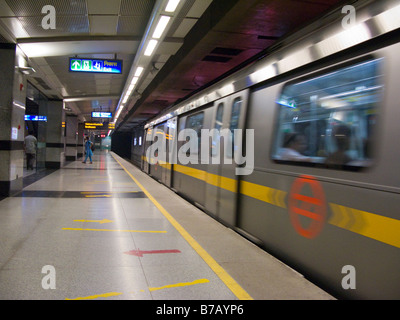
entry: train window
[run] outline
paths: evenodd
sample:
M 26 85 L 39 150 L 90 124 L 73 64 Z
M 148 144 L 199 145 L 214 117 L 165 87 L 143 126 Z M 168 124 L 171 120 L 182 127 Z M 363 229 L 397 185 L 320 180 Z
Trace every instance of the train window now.
M 351 169 L 370 166 L 371 162 L 370 146 L 377 117 L 377 109 L 383 95 L 382 69 L 383 59 L 376 59 L 357 63 L 317 77 L 286 85 L 277 101 L 279 109 L 278 123 L 276 131 L 272 158 L 277 162 L 303 164 L 317 164 L 325 167 L 337 169 Z
M 230 136 L 232 147 L 233 148 L 228 148 L 227 153 L 227 157 L 232 158 L 234 153 L 238 148 L 239 146 L 235 143 L 234 134 L 234 130 L 239 128 L 239 122 L 242 103 L 242 99 L 243 98 L 239 97 L 233 101 L 231 114 L 230 125 L 230 132 L 231 130 Z
M 147 131 L 145 141 L 145 150 L 150 150 L 149 148 L 151 147 L 152 143 L 152 136 L 153 132 L 152 128 L 149 128 Z M 151 159 L 146 158 L 146 161 L 149 162 L 150 162 Z M 147 155 L 146 156 L 147 158 Z
M 220 134 L 223 124 L 224 104 L 220 103 L 217 108 L 216 116 L 214 125 L 214 129 L 216 129 L 213 133 L 212 139 L 211 152 L 212 156 L 216 156 L 218 154 L 219 150 L 218 151 L 219 146 L 219 142 L 221 137 L 221 134 Z
M 163 139 L 165 139 L 164 125 L 162 124 L 163 125 L 158 125 L 155 129 L 155 136 L 153 137 L 154 141 L 155 142 L 159 141 L 163 141 Z M 159 150 L 159 147 L 157 147 L 157 148 L 153 150 L 155 158 L 156 157 L 160 156 L 158 155 L 167 151 L 165 150 Z M 164 149 L 165 145 L 163 144 L 161 144 L 162 147 L 160 148 Z M 158 144 L 153 144 L 156 145 Z
M 204 116 L 204 112 L 201 112 L 194 115 L 188 116 L 186 120 L 186 129 L 192 129 L 197 133 L 198 145 L 197 143 L 198 149 L 197 153 L 195 150 L 190 150 L 191 155 L 192 154 L 200 154 L 201 144 L 201 129 L 203 128 Z

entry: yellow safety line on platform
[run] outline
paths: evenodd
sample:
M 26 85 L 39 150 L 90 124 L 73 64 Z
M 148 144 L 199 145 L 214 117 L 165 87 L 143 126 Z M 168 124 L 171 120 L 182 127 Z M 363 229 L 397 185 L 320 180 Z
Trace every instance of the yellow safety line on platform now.
M 208 283 L 210 281 L 207 279 L 200 279 L 192 282 L 180 283 L 168 285 L 160 287 L 150 287 L 149 290 L 151 292 L 164 289 L 173 288 L 179 287 L 190 286 L 198 284 Z
M 112 154 L 113 157 L 118 163 L 132 179 L 146 195 L 160 211 L 182 236 L 202 258 L 208 265 L 225 284 L 239 300 L 254 300 L 231 276 L 210 256 L 207 251 L 203 249 L 199 243 L 178 223 L 158 201 L 154 198 L 134 176 L 126 169 L 116 157 Z
M 118 232 L 137 233 L 167 233 L 167 231 L 150 231 L 132 230 L 122 230 L 104 229 L 97 229 L 79 228 L 62 228 L 62 230 L 81 231 L 90 231 L 109 232 Z
M 99 298 L 105 298 L 122 295 L 124 293 L 112 292 L 110 293 L 108 293 L 95 295 L 84 297 L 79 297 L 71 299 L 67 298 L 64 300 L 91 300 Z

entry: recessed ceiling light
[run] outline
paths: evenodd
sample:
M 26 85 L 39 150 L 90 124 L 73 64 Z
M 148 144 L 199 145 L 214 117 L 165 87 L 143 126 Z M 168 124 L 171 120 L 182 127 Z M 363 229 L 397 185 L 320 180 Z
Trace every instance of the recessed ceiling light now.
M 158 39 L 161 37 L 167 26 L 169 21 L 170 21 L 170 17 L 168 16 L 161 16 L 161 17 L 153 34 L 153 38 Z
M 153 39 L 154 40 L 150 40 L 148 45 L 144 54 L 146 56 L 151 56 L 153 54 L 154 50 L 158 43 L 158 41 Z
M 166 7 L 165 11 L 168 12 L 174 12 L 176 9 L 180 1 L 181 0 L 169 0 L 169 1 Z

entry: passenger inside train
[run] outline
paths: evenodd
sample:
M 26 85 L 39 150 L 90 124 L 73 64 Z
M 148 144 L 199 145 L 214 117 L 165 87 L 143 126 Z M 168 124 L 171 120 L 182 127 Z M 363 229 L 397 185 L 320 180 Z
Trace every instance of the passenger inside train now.
M 353 160 L 346 152 L 348 151 L 350 144 L 351 130 L 348 126 L 344 125 L 339 125 L 334 128 L 333 135 L 337 149 L 334 153 L 330 154 L 326 160 L 326 165 L 345 165 L 349 163 Z
M 297 164 L 306 163 L 321 166 L 331 169 L 346 170 L 357 170 L 371 165 L 370 152 L 374 129 L 379 112 L 378 104 L 382 99 L 382 75 L 383 59 L 373 59 L 371 60 L 363 61 L 356 65 L 332 70 L 324 75 L 313 78 L 305 78 L 298 81 L 286 84 L 277 102 L 279 106 L 278 125 L 276 129 L 275 152 L 272 157 L 276 161 L 289 161 Z
M 311 158 L 307 157 L 303 153 L 307 148 L 307 143 L 306 139 L 303 135 L 296 133 L 288 133 L 285 138 L 283 147 L 280 151 L 280 157 L 282 160 L 297 161 L 311 161 Z

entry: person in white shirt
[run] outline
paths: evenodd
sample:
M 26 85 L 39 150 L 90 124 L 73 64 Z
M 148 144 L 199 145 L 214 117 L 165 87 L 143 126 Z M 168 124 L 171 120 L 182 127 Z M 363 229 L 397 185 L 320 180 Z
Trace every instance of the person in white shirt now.
M 307 148 L 307 143 L 305 138 L 303 135 L 296 133 L 289 133 L 286 137 L 282 148 L 279 153 L 280 159 L 290 161 L 297 161 L 310 162 L 311 158 L 306 156 L 302 154 Z
M 24 148 L 26 155 L 27 167 L 28 171 L 29 169 L 34 170 L 33 165 L 34 160 L 36 155 L 37 143 L 37 138 L 33 136 L 33 132 L 31 131 L 30 130 L 28 136 L 25 137 L 24 142 Z

